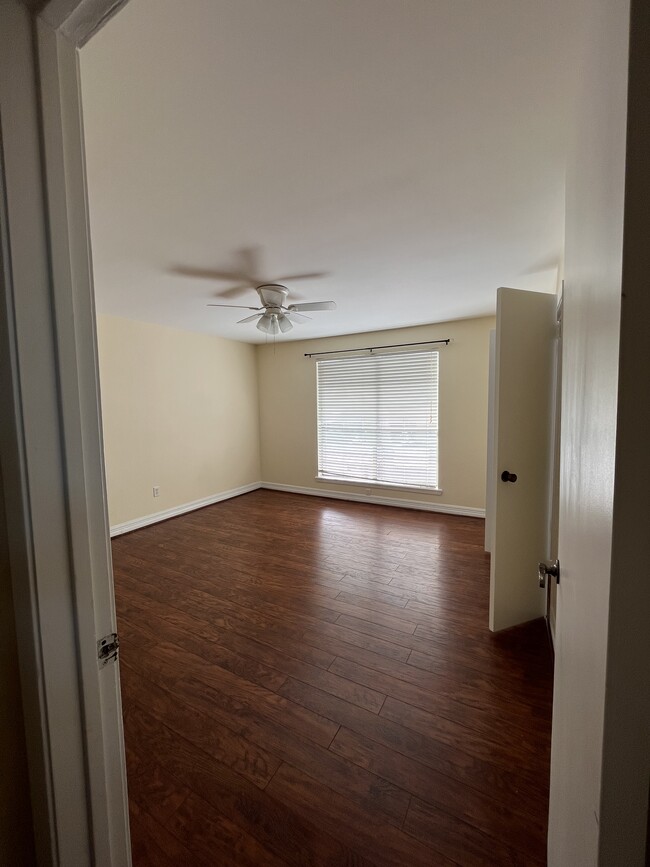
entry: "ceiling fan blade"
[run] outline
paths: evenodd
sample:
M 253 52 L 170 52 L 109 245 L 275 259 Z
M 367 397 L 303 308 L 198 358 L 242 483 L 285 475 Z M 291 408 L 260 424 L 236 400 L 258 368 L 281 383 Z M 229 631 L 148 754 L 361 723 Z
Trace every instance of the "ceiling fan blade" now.
M 239 272 L 233 271 L 223 271 L 212 269 L 206 269 L 182 266 L 174 266 L 169 269 L 169 273 L 181 276 L 216 281 L 224 281 L 233 282 L 236 284 L 215 293 L 215 297 L 230 298 L 234 298 L 248 290 L 256 288 L 257 283 L 255 279 Z
M 332 310 L 336 309 L 336 303 L 333 301 L 325 301 L 323 302 L 312 302 L 293 304 L 289 306 L 289 311 L 292 312 L 311 311 Z
M 294 312 L 290 312 L 285 314 L 288 319 L 293 322 L 299 324 L 311 320 L 311 317 L 306 316 L 302 314 Z
M 236 324 L 241 324 L 250 322 L 256 319 L 260 316 L 264 314 L 257 312 L 252 315 L 244 318 L 240 320 L 238 320 Z
M 259 311 L 263 311 L 264 308 L 259 307 L 236 305 L 225 304 L 213 303 L 208 303 L 206 306 L 236 309 L 241 309 Z
M 240 276 L 249 279 L 257 285 L 265 281 L 258 279 L 262 271 L 260 265 L 262 256 L 261 255 L 262 251 L 261 246 L 257 245 L 244 248 L 238 251 L 239 258 L 242 266 Z
M 214 297 L 227 298 L 225 299 L 235 298 L 256 288 L 256 284 L 252 282 L 246 282 L 248 283 L 243 283 L 229 287 L 221 291 L 214 293 Z
M 278 318 L 278 325 L 281 332 L 285 333 L 293 329 L 293 325 L 286 315 L 279 315 Z
M 234 271 L 223 271 L 216 269 L 201 268 L 181 265 L 182 266 L 173 266 L 169 269 L 169 273 L 181 276 L 212 280 L 239 282 L 244 282 L 253 284 L 254 280 L 249 280 L 249 276 L 240 272 Z
M 240 264 L 231 271 L 222 271 L 216 270 L 212 272 L 215 279 L 232 281 L 236 284 L 216 292 L 214 297 L 229 298 L 234 298 L 251 289 L 255 289 L 264 281 L 259 277 L 260 271 L 260 247 L 250 247 L 237 251 L 237 255 Z
M 258 264 L 259 256 L 254 249 L 240 251 L 241 267 L 228 270 L 205 268 L 181 265 L 175 265 L 168 269 L 169 273 L 181 276 L 223 282 L 231 282 L 235 285 L 226 288 L 217 293 L 217 297 L 234 297 L 244 291 L 256 288 L 261 281 L 258 276 Z
M 257 246 L 251 246 L 237 251 L 237 255 L 240 265 L 238 269 L 232 272 L 228 279 L 236 282 L 237 284 L 222 290 L 215 297 L 232 298 L 236 297 L 243 292 L 250 289 L 255 289 L 261 284 L 265 282 L 260 276 L 261 270 L 260 264 L 261 260 L 261 247 Z
M 282 277 L 277 278 L 272 282 L 280 283 L 301 280 L 322 278 L 328 276 L 328 272 L 315 272 L 313 273 L 308 273 L 287 275 Z

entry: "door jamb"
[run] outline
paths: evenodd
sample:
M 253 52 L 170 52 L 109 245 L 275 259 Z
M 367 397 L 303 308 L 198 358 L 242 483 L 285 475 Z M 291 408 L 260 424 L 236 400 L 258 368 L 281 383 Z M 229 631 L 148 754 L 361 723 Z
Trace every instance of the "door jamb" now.
M 558 556 L 559 511 L 560 459 L 560 445 L 562 414 L 562 341 L 564 280 L 562 280 L 556 310 L 556 320 L 557 328 L 554 352 L 554 383 L 552 401 L 551 454 L 550 463 L 551 475 L 549 516 L 549 560 L 556 560 Z M 547 585 L 547 601 L 545 617 L 551 650 L 555 650 L 555 621 L 557 598 L 557 581 L 549 575 Z
M 0 450 L 10 543 L 10 558 L 38 864 L 130 865 L 130 848 L 118 663 L 98 669 L 97 639 L 116 630 L 104 474 L 102 434 L 77 51 L 124 3 L 113 0 L 53 0 L 35 11 L 33 3 L 10 0 L 0 10 L 5 37 L 0 65 L 0 94 L 2 109 L 0 208 L 2 223 L 0 267 L 0 302 L 6 317 L 0 318 L 0 392 L 7 411 L 0 419 Z

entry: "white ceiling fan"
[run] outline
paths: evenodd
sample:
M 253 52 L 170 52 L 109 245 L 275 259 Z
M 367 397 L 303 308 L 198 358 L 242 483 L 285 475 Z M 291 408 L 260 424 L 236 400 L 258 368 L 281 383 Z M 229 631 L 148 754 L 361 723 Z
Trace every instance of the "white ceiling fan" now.
M 255 287 L 260 299 L 262 306 L 258 307 L 212 303 L 206 306 L 251 310 L 256 311 L 251 315 L 239 320 L 237 324 L 241 324 L 251 322 L 257 319 L 257 328 L 267 334 L 276 335 L 281 332 L 285 333 L 291 330 L 294 323 L 299 324 L 311 318 L 303 315 L 304 310 L 310 312 L 336 309 L 336 303 L 332 301 L 299 303 L 287 305 L 289 291 L 286 286 L 275 283 L 267 283 Z

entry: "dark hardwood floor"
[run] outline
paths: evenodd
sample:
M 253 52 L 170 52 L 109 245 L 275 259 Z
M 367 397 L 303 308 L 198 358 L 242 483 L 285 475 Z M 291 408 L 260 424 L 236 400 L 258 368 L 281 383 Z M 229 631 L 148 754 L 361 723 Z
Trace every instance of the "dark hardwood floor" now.
M 257 491 L 115 539 L 113 547 L 134 865 L 254 865 L 414 867 L 545 864 L 552 680 L 552 661 L 542 621 L 492 636 L 487 629 L 489 562 L 483 551 L 483 521 L 266 491 Z

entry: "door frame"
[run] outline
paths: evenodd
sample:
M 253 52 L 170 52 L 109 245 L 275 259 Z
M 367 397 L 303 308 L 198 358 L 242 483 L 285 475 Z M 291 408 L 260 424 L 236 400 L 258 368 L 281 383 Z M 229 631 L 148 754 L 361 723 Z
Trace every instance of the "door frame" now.
M 560 476 L 560 456 L 562 404 L 562 362 L 564 279 L 560 284 L 556 312 L 557 329 L 555 338 L 553 383 L 551 433 L 551 450 L 550 467 L 551 473 L 549 519 L 549 547 L 548 556 L 550 560 L 558 560 L 559 516 Z M 555 647 L 555 621 L 557 602 L 557 580 L 548 575 L 547 587 L 546 620 L 550 644 L 553 651 Z
M 128 865 L 130 861 L 125 773 L 117 664 L 97 670 L 95 638 L 114 623 L 113 601 L 101 612 L 100 579 L 111 575 L 103 472 L 100 409 L 84 174 L 77 51 L 124 4 L 122 0 L 1 0 L 0 5 L 0 402 L 0 453 L 10 544 L 10 557 L 38 863 L 42 865 Z M 639 567 L 650 559 L 647 519 L 650 509 L 648 430 L 650 415 L 646 381 L 638 373 L 650 364 L 647 324 L 650 318 L 650 296 L 646 291 L 648 256 L 645 219 L 650 176 L 646 169 L 647 123 L 648 5 L 633 0 L 630 78 L 634 98 L 629 125 L 623 277 L 626 298 L 622 313 L 619 382 L 625 386 L 619 404 L 608 666 L 608 691 L 605 709 L 600 849 L 604 861 L 631 840 L 639 852 L 645 837 L 648 753 L 648 667 L 638 663 L 648 659 L 650 638 L 645 621 L 650 583 L 638 581 Z M 581 707 L 571 707 L 565 716 L 579 733 Z
M 94 305 L 87 208 L 78 50 L 124 3 L 113 0 L 53 0 L 35 10 L 35 3 L 4 0 L 0 7 L 0 213 L 2 220 L 0 266 L 0 401 L 11 410 L 0 414 L 0 451 L 10 546 L 10 559 L 37 859 L 41 865 L 130 865 L 130 840 L 118 662 L 103 665 L 98 659 L 98 640 L 116 630 L 105 484 Z

